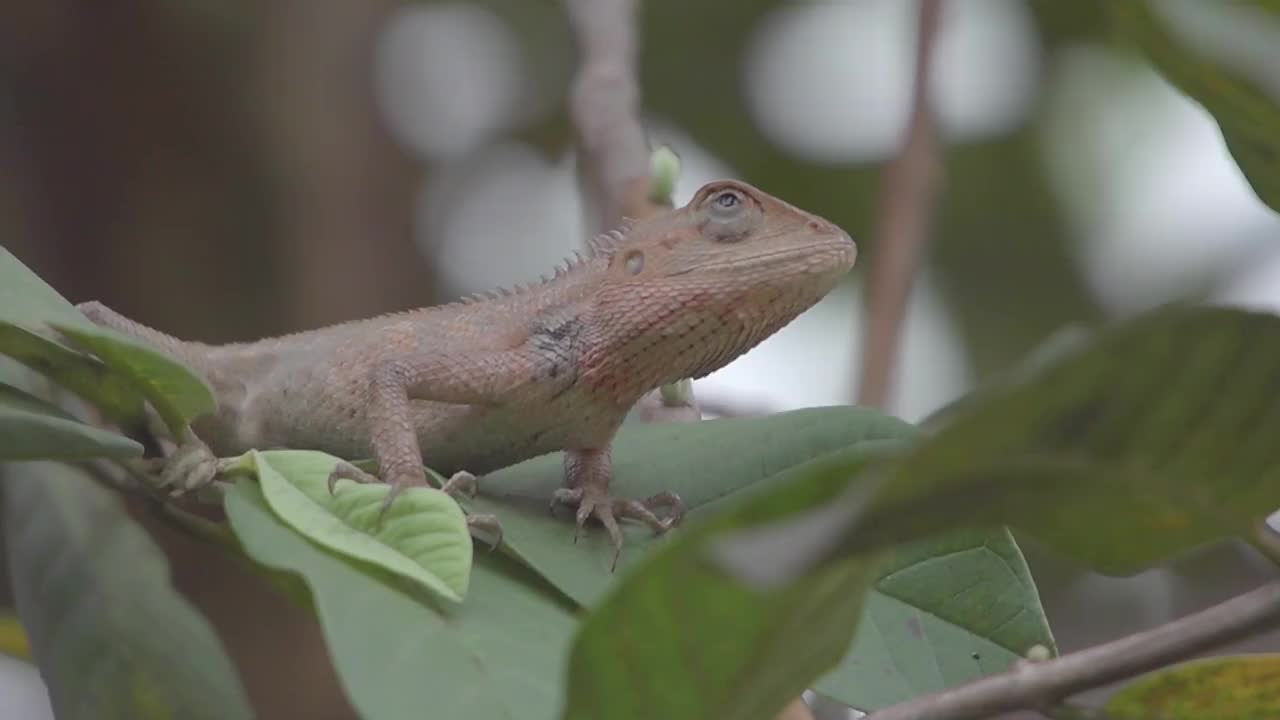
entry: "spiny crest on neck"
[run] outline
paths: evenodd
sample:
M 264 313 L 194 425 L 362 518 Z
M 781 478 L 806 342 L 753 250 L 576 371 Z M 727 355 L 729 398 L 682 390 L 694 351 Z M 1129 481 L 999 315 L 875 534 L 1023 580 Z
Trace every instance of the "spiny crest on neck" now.
M 630 218 L 623 218 L 616 228 L 601 233 L 588 240 L 586 253 L 578 251 L 555 267 L 551 275 L 544 274 L 537 280 L 470 294 L 461 298 L 450 305 L 465 305 L 517 296 L 556 281 L 579 271 L 594 259 L 611 257 L 625 240 L 637 222 Z
M 589 253 L 591 257 L 611 256 L 625 239 L 636 224 L 634 219 L 623 217 L 616 228 L 599 234 L 588 240 L 587 244 Z
M 434 306 L 428 309 L 446 308 L 469 305 L 485 301 L 515 296 L 560 280 L 580 271 L 594 259 L 611 256 L 625 240 L 635 224 L 633 220 L 623 219 L 617 228 L 601 234 L 588 242 L 586 253 L 577 252 L 556 267 L 551 276 L 543 275 L 539 280 L 466 296 L 450 303 Z M 329 326 L 323 330 L 328 333 L 341 328 L 355 328 L 370 322 L 389 322 L 410 317 L 422 312 L 420 308 L 387 313 L 371 318 L 337 323 Z M 234 343 L 220 346 L 221 352 L 235 352 L 251 349 L 259 342 L 282 343 L 317 332 L 316 328 L 290 333 L 261 341 Z

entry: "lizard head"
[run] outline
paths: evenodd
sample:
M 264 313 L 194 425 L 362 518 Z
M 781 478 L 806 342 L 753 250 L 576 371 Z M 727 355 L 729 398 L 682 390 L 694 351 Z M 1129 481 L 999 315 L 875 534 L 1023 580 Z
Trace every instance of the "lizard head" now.
M 852 266 L 856 257 L 856 246 L 848 234 L 829 222 L 742 182 L 722 179 L 703 186 L 685 206 L 670 212 L 664 222 L 656 222 L 649 228 L 641 228 L 629 238 L 628 251 L 645 253 L 654 273 L 672 279 L 691 275 L 703 281 L 719 277 L 735 287 L 750 284 L 798 289 L 812 288 L 820 299 Z
M 849 234 L 833 224 L 742 182 L 722 179 L 703 186 L 685 206 L 632 225 L 611 250 L 606 281 L 596 299 L 597 315 L 613 326 L 618 342 L 610 352 L 628 354 L 648 353 L 666 365 L 659 382 L 706 375 L 750 349 L 824 297 L 855 263 L 856 247 Z

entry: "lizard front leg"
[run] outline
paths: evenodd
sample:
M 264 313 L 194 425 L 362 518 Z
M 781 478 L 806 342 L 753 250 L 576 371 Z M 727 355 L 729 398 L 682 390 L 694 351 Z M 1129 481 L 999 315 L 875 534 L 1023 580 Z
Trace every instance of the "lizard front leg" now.
M 619 519 L 630 518 L 642 521 L 658 534 L 664 533 L 682 520 L 686 510 L 683 502 L 675 493 L 664 491 L 643 500 L 616 498 L 608 494 L 612 468 L 609 448 L 596 450 L 570 449 L 564 453 L 565 486 L 556 490 L 551 499 L 552 508 L 558 503 L 577 504 L 575 541 L 586 520 L 591 516 L 600 521 L 610 536 L 614 549 L 611 570 L 615 568 L 623 543 L 623 536 L 618 523 Z M 662 508 L 668 509 L 668 517 L 660 519 L 654 511 Z
M 370 444 L 382 481 L 392 486 L 384 500 L 379 521 L 403 488 L 428 485 L 416 429 L 413 425 L 410 398 L 418 398 L 458 404 L 499 404 L 510 392 L 511 368 L 527 361 L 517 350 L 467 354 L 453 353 L 415 353 L 380 363 L 370 374 L 366 414 Z M 329 479 L 331 492 L 337 479 L 349 479 L 361 482 L 378 482 L 377 478 L 345 462 L 335 468 Z M 474 491 L 476 478 L 468 473 L 457 473 L 441 488 L 452 495 Z M 486 529 L 501 538 L 501 528 L 495 516 L 471 513 L 468 517 L 468 527 Z

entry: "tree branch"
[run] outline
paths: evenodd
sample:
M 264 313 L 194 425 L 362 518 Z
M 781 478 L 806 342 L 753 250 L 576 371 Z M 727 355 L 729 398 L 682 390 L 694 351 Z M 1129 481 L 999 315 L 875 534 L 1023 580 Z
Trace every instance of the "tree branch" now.
M 1237 639 L 1261 627 L 1280 622 L 1280 580 L 1173 622 L 1105 644 L 1040 663 L 1022 663 L 1010 671 L 929 696 L 899 704 L 871 714 L 868 720 L 967 720 L 987 717 L 1008 711 L 1045 706 L 1074 693 L 1138 675 Z
M 911 111 L 905 141 L 898 154 L 886 169 L 882 191 L 874 258 L 867 291 L 866 328 L 863 339 L 864 354 L 858 386 L 858 403 L 882 408 L 886 404 L 891 386 L 901 327 L 904 320 L 914 274 L 928 235 L 929 222 L 941 172 L 934 119 L 929 100 L 931 59 L 942 7 L 941 0 L 920 0 Z
M 649 148 L 639 118 L 640 93 L 636 68 L 637 49 L 635 0 L 566 0 L 565 4 L 574 32 L 580 56 L 579 68 L 572 91 L 571 114 L 576 136 L 580 185 L 588 208 L 595 215 L 589 229 L 593 234 L 616 226 L 623 217 L 641 219 L 664 209 L 649 199 Z

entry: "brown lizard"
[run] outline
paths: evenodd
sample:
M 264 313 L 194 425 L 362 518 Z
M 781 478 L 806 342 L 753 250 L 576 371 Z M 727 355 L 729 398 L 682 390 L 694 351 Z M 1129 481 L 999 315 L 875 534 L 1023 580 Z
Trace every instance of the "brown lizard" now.
M 725 180 L 706 184 L 687 205 L 625 226 L 595 239 L 587 256 L 569 262 L 540 283 L 436 307 L 408 311 L 255 342 L 217 346 L 182 341 L 136 323 L 93 301 L 77 306 L 89 319 L 154 345 L 185 362 L 208 381 L 218 401 L 217 413 L 199 419 L 168 465 L 186 465 L 185 490 L 209 482 L 216 472 L 215 458 L 271 447 L 321 450 L 345 458 L 373 457 L 383 480 L 392 484 L 387 503 L 404 487 L 427 485 L 423 463 L 452 476 L 445 488 L 452 493 L 474 489 L 474 476 L 552 451 L 564 451 L 565 482 L 550 501 L 577 505 L 577 529 L 592 516 L 607 528 L 617 553 L 623 545 L 617 519 L 636 518 L 660 533 L 679 522 L 685 509 L 676 494 L 664 493 L 639 501 L 610 496 L 610 443 L 629 410 L 647 391 L 677 380 L 702 377 L 728 364 L 820 300 L 855 263 L 856 245 L 844 230 L 744 183 Z M 330 479 L 379 480 L 344 462 Z M 492 524 L 493 518 L 471 516 L 471 525 Z

